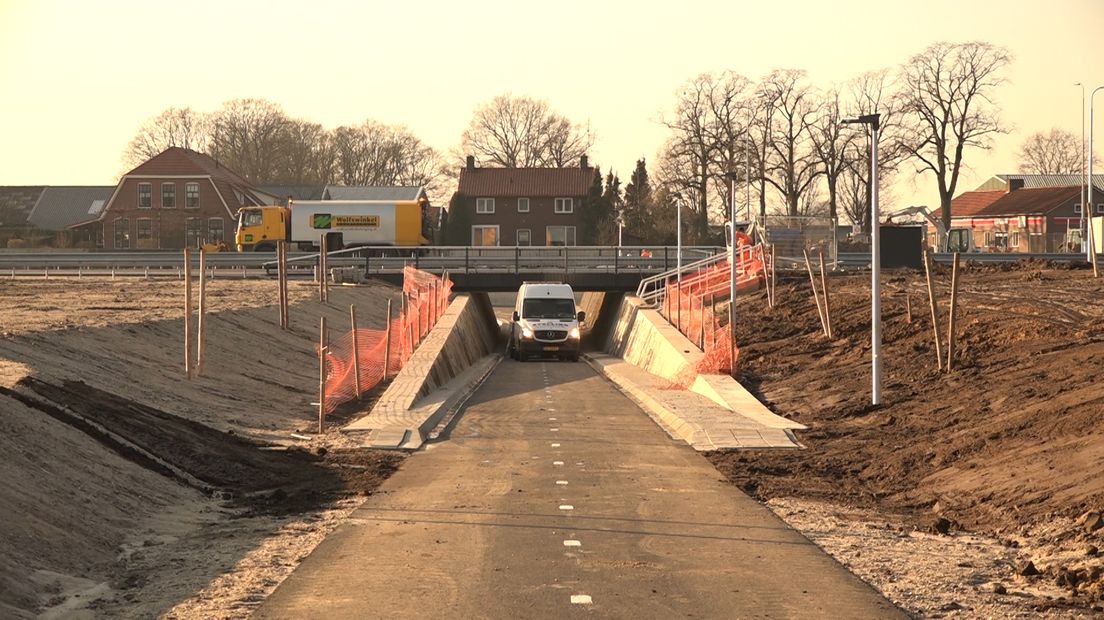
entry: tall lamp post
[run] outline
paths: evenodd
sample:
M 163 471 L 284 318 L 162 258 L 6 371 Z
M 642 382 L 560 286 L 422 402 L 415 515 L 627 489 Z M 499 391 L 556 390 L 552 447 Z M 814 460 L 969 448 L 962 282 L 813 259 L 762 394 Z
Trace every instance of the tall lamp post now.
M 872 384 L 872 405 L 881 405 L 881 320 L 880 297 L 880 224 L 878 194 L 878 138 L 880 126 L 880 114 L 876 113 L 842 120 L 841 124 L 860 124 L 869 125 L 872 131 L 871 144 L 871 220 L 872 224 L 871 245 L 872 289 L 871 302 Z
M 1098 86 L 1091 93 L 1089 97 L 1089 121 L 1087 163 L 1088 172 L 1087 177 L 1087 205 L 1083 204 L 1082 212 L 1085 213 L 1088 208 L 1088 214 L 1084 216 L 1088 224 L 1088 249 L 1087 256 L 1089 261 L 1095 265 L 1095 244 L 1092 221 L 1093 205 L 1093 147 L 1094 125 L 1094 110 L 1093 105 L 1095 94 L 1104 88 L 1104 86 Z
M 676 276 L 678 284 L 681 285 L 682 273 L 682 227 L 681 223 L 682 203 L 682 198 L 681 194 L 676 192 L 674 196 L 677 212 L 676 226 L 677 230 L 676 246 Z
M 737 172 L 731 171 L 725 174 L 730 182 L 730 212 L 729 227 L 730 245 L 728 258 L 730 269 L 730 289 L 728 318 L 730 355 L 732 362 L 730 366 L 730 374 L 735 378 L 735 346 L 736 340 L 735 315 L 737 280 L 736 265 L 737 247 L 735 234 L 736 208 L 736 181 L 738 177 Z M 750 177 L 747 182 L 750 184 Z
M 1086 166 L 1084 158 L 1086 150 L 1085 99 L 1085 88 L 1082 82 L 1075 82 L 1074 86 L 1080 86 L 1082 97 L 1081 104 L 1082 128 L 1082 154 L 1081 169 L 1082 185 L 1079 199 L 1082 205 L 1080 221 L 1080 229 L 1082 237 L 1084 241 L 1086 229 L 1085 222 L 1086 187 Z

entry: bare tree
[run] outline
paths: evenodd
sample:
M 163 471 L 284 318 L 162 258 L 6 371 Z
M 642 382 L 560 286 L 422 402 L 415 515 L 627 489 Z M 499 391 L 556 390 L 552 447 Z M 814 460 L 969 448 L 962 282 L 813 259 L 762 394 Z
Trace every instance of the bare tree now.
M 766 143 L 768 155 L 763 178 L 778 191 L 786 205 L 786 211 L 790 216 L 799 214 L 799 199 L 817 179 L 821 173 L 816 151 L 811 139 L 813 121 L 818 115 L 818 104 L 810 88 L 805 82 L 805 72 L 796 70 L 776 70 L 764 78 L 760 86 L 765 99 L 772 102 L 770 119 L 771 139 Z
M 982 42 L 954 43 L 939 42 L 909 59 L 901 69 L 901 98 L 904 129 L 901 145 L 917 165 L 918 172 L 931 171 L 936 177 L 944 226 L 950 227 L 950 202 L 957 188 L 966 147 L 990 149 L 993 136 L 1008 131 L 999 116 L 999 110 L 992 99 L 996 90 L 1004 81 L 1003 70 L 1013 59 L 1007 49 Z
M 128 145 L 123 156 L 124 163 L 129 170 L 171 147 L 181 147 L 204 152 L 208 143 L 211 123 L 207 115 L 193 111 L 190 107 L 180 108 L 170 107 L 158 115 L 147 120 L 140 128 Z
M 346 185 L 373 185 L 378 186 L 401 185 L 422 185 L 433 186 L 441 180 L 442 160 L 438 153 L 415 136 L 404 126 L 388 126 L 372 120 L 368 120 L 357 126 L 343 126 L 336 129 L 333 134 L 336 179 Z
M 708 231 L 708 201 L 710 185 L 710 175 L 717 147 L 710 128 L 713 123 L 711 114 L 712 106 L 711 98 L 715 85 L 715 78 L 709 74 L 702 74 L 685 84 L 680 90 L 678 102 L 674 115 L 661 121 L 673 132 L 664 147 L 658 163 L 658 178 L 668 189 L 672 196 L 677 192 L 683 200 L 683 206 L 689 209 L 688 230 L 692 243 L 706 238 Z
M 1081 174 L 1084 166 L 1084 143 L 1071 132 L 1056 128 L 1052 128 L 1049 133 L 1037 132 L 1026 138 L 1019 152 L 1020 173 L 1047 174 Z M 1098 160 L 1094 156 L 1094 165 Z
M 333 144 L 330 134 L 319 124 L 301 120 L 288 120 L 280 134 L 276 169 L 273 177 L 264 181 L 285 184 L 326 184 L 334 181 L 334 153 Z
M 551 110 L 545 101 L 505 93 L 478 108 L 461 139 L 461 149 L 467 154 L 473 154 L 482 162 L 502 167 L 562 167 L 576 164 L 594 143 L 588 131 Z
M 826 93 L 818 115 L 811 128 L 811 137 L 816 156 L 819 162 L 828 193 L 827 209 L 829 217 L 834 219 L 838 217 L 838 202 L 840 177 L 849 169 L 854 152 L 851 146 L 854 140 L 854 133 L 845 129 L 841 123 L 842 117 L 839 92 L 833 89 Z
M 251 183 L 266 183 L 277 177 L 282 142 L 285 138 L 285 132 L 290 121 L 278 104 L 262 99 L 236 99 L 224 103 L 221 109 L 213 115 L 212 141 L 210 154 Z
M 879 167 L 880 202 L 887 200 L 891 180 L 907 153 L 903 146 L 901 104 L 901 97 L 894 94 L 893 76 L 888 68 L 864 73 L 849 83 L 850 102 L 855 115 L 879 114 L 880 128 L 878 137 Z M 847 213 L 854 224 L 859 224 L 866 233 L 871 230 L 870 213 L 871 179 L 870 175 L 871 133 L 867 131 L 865 140 L 860 140 L 855 134 L 849 146 L 848 166 L 844 176 L 855 176 L 863 186 L 862 191 L 849 191 L 849 200 L 861 198 L 866 202 L 852 204 Z

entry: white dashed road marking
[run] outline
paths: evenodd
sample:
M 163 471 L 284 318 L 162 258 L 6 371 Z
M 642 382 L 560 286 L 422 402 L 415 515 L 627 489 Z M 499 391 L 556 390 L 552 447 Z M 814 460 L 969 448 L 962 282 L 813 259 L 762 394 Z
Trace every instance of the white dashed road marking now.
M 558 485 L 568 485 L 568 481 L 564 480 L 557 480 L 556 483 Z
M 562 541 L 565 547 L 581 547 L 581 542 L 577 540 L 570 539 Z
M 580 604 L 587 605 L 592 604 L 592 597 L 589 595 L 571 595 L 571 600 L 570 598 L 572 604 Z
M 556 448 L 560 447 L 561 444 L 557 443 L 551 443 L 551 447 Z
M 568 505 L 564 504 L 566 505 L 560 505 L 559 508 L 561 510 L 565 510 L 570 511 L 568 510 L 573 510 L 573 506 L 572 505 Z
M 562 461 L 553 461 L 553 465 L 556 466 L 560 466 L 564 465 L 564 462 Z

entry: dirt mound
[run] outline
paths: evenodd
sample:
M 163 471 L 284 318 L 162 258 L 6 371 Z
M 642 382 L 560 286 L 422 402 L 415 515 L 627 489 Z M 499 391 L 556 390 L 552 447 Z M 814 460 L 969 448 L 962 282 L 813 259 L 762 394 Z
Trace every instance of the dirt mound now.
M 1104 285 L 1084 271 L 1057 270 L 1026 264 L 1006 271 L 972 264 L 962 272 L 955 371 L 948 374 L 937 371 L 927 290 L 921 274 L 896 274 L 886 277 L 883 298 L 883 406 L 870 406 L 869 275 L 831 278 L 832 319 L 837 338 L 830 342 L 822 337 L 807 281 L 795 280 L 778 285 L 779 306 L 771 313 L 760 296 L 745 300 L 740 330 L 742 380 L 775 411 L 810 426 L 800 437 L 807 451 L 759 453 L 733 452 L 712 454 L 712 461 L 736 483 L 759 497 L 802 497 L 896 512 L 924 529 L 940 516 L 962 528 L 1008 536 L 1059 519 L 1073 519 L 1104 506 L 1104 389 L 1098 370 L 1104 359 Z M 946 337 L 949 267 L 937 268 L 941 339 Z M 1100 534 L 1070 530 L 1069 538 L 1081 545 L 1100 544 Z M 1083 592 L 1094 583 L 1090 567 L 1078 584 Z M 912 322 L 907 317 L 906 294 L 911 300 Z

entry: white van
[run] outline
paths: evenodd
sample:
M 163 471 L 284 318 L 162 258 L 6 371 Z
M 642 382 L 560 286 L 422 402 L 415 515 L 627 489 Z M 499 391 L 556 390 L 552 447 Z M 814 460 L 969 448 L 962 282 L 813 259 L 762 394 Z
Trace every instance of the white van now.
M 574 293 L 568 284 L 548 282 L 524 282 L 519 289 L 512 318 L 509 348 L 511 357 L 523 361 L 531 357 L 557 357 L 565 360 L 578 361 L 580 349 L 580 324 L 585 320 L 585 313 L 576 310 Z

